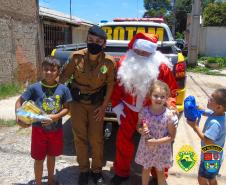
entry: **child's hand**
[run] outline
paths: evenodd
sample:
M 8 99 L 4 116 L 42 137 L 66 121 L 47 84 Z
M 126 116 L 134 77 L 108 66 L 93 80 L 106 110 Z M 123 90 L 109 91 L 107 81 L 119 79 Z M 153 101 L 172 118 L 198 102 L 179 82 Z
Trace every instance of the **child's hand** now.
M 47 125 L 49 125 L 53 123 L 54 122 L 58 121 L 58 116 L 57 118 L 56 114 L 49 114 L 48 117 L 52 120 L 47 120 L 42 122 L 42 124 Z
M 157 143 L 155 138 L 151 138 L 153 139 L 148 139 L 147 142 L 149 146 L 155 146 Z
M 205 108 L 199 105 L 197 105 L 196 108 L 200 110 L 203 110 L 204 112 Z
M 156 146 L 157 145 L 156 140 L 157 139 L 152 138 L 154 139 L 149 139 L 146 141 L 149 148 L 149 149 L 153 150 Z
M 189 126 L 190 126 L 194 129 L 196 127 L 198 127 L 198 125 L 197 121 L 193 121 L 195 122 L 187 120 L 186 120 Z
M 173 115 L 179 116 L 179 112 L 176 107 L 172 106 L 168 107 L 171 111 Z
M 150 130 L 147 128 L 145 128 L 141 126 L 141 128 L 140 126 L 137 130 L 139 134 L 140 133 L 143 137 L 143 135 L 149 134 Z
M 31 124 L 27 124 L 20 120 L 18 119 L 20 118 L 16 117 L 16 122 L 19 126 L 23 128 L 27 128 L 31 126 Z
M 149 134 L 150 131 L 148 127 L 143 127 L 143 134 Z

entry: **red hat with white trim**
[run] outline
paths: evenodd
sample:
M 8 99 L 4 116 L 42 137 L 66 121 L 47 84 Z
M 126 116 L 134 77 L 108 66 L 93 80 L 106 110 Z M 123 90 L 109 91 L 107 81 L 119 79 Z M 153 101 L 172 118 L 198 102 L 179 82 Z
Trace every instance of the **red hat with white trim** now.
M 131 49 L 137 49 L 151 53 L 154 53 L 156 51 L 157 47 L 158 36 L 153 34 L 145 33 L 139 33 L 135 35 L 131 40 L 128 45 L 128 48 Z

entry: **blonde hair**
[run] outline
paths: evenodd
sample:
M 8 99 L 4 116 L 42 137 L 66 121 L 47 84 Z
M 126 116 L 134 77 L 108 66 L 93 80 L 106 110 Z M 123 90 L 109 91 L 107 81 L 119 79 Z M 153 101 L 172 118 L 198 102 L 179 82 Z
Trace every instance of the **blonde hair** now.
M 157 81 L 154 81 L 150 88 L 148 95 L 150 97 L 152 94 L 154 90 L 154 89 L 158 88 L 163 89 L 166 93 L 167 97 L 170 96 L 170 91 L 169 86 L 164 82 L 159 80 L 155 80 Z

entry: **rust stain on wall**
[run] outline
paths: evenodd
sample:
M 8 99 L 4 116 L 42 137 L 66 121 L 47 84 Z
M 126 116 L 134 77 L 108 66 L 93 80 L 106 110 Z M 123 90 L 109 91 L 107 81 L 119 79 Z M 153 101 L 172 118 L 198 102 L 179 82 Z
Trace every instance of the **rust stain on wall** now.
M 18 65 L 17 69 L 17 73 L 16 77 L 18 81 L 24 83 L 28 81 L 30 82 L 34 82 L 36 79 L 37 75 L 37 71 L 34 65 L 30 62 L 28 60 L 26 56 L 24 51 L 23 50 L 20 46 L 17 46 L 16 49 L 16 61 Z

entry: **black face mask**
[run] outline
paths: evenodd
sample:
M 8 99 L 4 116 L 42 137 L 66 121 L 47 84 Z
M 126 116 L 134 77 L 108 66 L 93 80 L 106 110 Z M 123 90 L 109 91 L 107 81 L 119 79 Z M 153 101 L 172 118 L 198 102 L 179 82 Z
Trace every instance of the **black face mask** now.
M 87 47 L 89 52 L 94 55 L 98 54 L 99 53 L 103 50 L 103 46 L 99 45 L 95 43 L 87 43 Z

